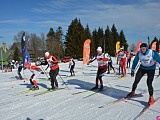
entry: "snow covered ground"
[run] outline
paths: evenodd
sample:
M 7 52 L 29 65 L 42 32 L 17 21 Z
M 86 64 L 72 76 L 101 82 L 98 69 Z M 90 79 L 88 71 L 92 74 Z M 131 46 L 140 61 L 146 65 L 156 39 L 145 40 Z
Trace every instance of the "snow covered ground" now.
M 131 87 L 134 80 L 134 78 L 131 78 L 129 73 L 125 78 L 118 79 L 118 76 L 111 71 L 112 74 L 106 74 L 103 78 L 106 91 L 101 92 L 86 98 L 85 97 L 95 92 L 90 91 L 74 95 L 72 94 L 74 93 L 90 89 L 95 85 L 95 79 L 97 67 L 96 61 L 92 63 L 88 66 L 83 64 L 80 61 L 76 63 L 75 71 L 76 75 L 75 77 L 65 77 L 70 74 L 69 72 L 68 63 L 60 63 L 60 74 L 63 79 L 71 90 L 63 89 L 48 93 L 40 95 L 37 94 L 43 91 L 50 87 L 50 81 L 48 81 L 46 75 L 40 75 L 37 80 L 41 89 L 33 92 L 23 93 L 22 91 L 29 89 L 31 86 L 29 80 L 17 80 L 13 77 L 17 75 L 16 70 L 12 70 L 14 72 L 0 73 L 0 119 L 3 120 L 133 120 L 143 109 L 147 105 L 148 99 L 148 92 L 141 96 L 137 97 L 102 108 L 97 108 L 105 103 L 109 103 L 125 96 L 131 91 Z M 160 116 L 160 99 L 146 112 L 137 120 L 156 120 L 156 116 Z M 156 98 L 160 96 L 160 77 L 154 80 L 153 86 L 155 90 L 154 93 L 154 97 Z M 146 80 L 146 76 L 144 76 L 138 86 L 136 93 L 140 93 L 147 90 Z M 57 76 L 60 88 L 66 87 L 59 76 Z M 32 74 L 27 70 L 25 70 L 23 76 L 28 79 Z M 130 69 L 127 69 L 127 72 L 130 73 Z M 115 58 L 113 58 L 115 67 Z

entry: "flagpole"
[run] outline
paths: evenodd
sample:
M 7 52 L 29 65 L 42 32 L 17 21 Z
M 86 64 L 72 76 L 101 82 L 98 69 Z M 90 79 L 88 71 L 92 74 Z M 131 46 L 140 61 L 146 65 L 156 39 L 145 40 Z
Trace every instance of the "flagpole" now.
M 22 53 L 23 67 L 25 67 L 24 63 L 25 64 L 27 62 L 31 64 L 30 56 L 26 46 L 25 39 L 25 32 L 24 32 L 21 39 L 21 43 Z M 24 68 L 23 70 L 23 74 L 25 77 L 24 72 Z

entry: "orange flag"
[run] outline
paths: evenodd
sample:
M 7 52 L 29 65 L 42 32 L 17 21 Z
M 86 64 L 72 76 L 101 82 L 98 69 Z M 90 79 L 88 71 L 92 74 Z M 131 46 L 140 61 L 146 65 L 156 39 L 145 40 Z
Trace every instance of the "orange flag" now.
M 142 44 L 142 41 L 140 41 L 137 43 L 136 50 L 136 55 L 140 49 L 140 45 Z
M 87 64 L 89 60 L 90 56 L 90 45 L 91 41 L 92 40 L 88 39 L 84 42 L 83 49 L 83 64 Z

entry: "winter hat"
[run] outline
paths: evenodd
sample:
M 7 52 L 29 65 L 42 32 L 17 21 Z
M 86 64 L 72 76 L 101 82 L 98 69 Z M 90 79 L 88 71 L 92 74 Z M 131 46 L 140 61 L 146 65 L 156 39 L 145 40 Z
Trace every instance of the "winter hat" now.
M 148 45 L 145 43 L 143 43 L 139 46 L 141 47 L 139 48 L 144 47 L 148 48 Z
M 45 52 L 45 56 L 48 57 L 49 56 L 49 52 Z
M 103 48 L 99 47 L 98 46 L 97 51 L 102 51 L 102 49 Z
M 123 50 L 125 48 L 121 47 L 120 50 Z

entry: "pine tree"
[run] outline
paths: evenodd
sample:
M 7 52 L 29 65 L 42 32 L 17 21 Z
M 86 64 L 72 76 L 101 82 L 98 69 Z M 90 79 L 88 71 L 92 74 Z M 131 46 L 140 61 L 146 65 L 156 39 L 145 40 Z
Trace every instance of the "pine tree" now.
M 20 60 L 20 56 L 18 48 L 16 47 L 13 55 L 13 59 L 16 61 L 19 61 Z
M 112 42 L 113 46 L 113 52 L 115 53 L 116 46 L 116 42 L 119 41 L 119 35 L 116 28 L 114 24 L 113 25 L 111 29 L 112 40 L 111 40 L 113 43 Z
M 94 49 L 96 50 L 99 45 L 98 46 L 99 43 L 97 35 L 97 30 L 95 29 L 92 33 L 92 40 L 94 44 Z M 96 54 L 96 51 L 93 52 Z
M 57 53 L 55 53 L 59 59 L 63 57 L 64 52 L 63 39 L 63 34 L 62 27 L 59 26 L 56 31 L 55 33 L 55 37 L 56 43 L 55 43 L 57 47 L 57 50 L 55 52 Z
M 105 38 L 105 51 L 109 53 L 110 54 L 114 54 L 113 51 L 114 45 L 113 47 L 114 43 L 113 45 L 113 40 L 111 36 L 111 32 L 109 27 L 108 25 L 105 31 L 105 36 L 104 34 Z
M 68 32 L 67 30 L 65 45 L 66 45 L 65 48 L 66 46 L 65 53 L 67 55 L 69 55 L 75 58 L 81 58 L 83 54 L 83 44 L 85 40 L 84 35 L 84 28 L 81 23 L 80 20 L 79 21 L 76 17 L 71 23 L 69 27 L 68 28 Z
M 104 45 L 104 36 L 103 29 L 99 27 L 97 32 L 96 28 L 92 33 L 92 37 L 94 44 L 95 51 L 98 47 L 102 47 L 103 49 Z M 103 50 L 104 52 L 104 49 Z
M 121 48 L 123 46 L 125 51 L 127 51 L 128 47 L 127 41 L 124 34 L 123 30 L 121 30 L 120 33 L 119 37 Z
M 97 33 L 98 45 L 99 46 L 103 48 L 104 42 L 104 37 L 103 28 L 100 28 L 100 26 Z
M 87 40 L 85 39 L 90 39 L 91 40 L 90 47 L 90 56 L 93 56 L 95 54 L 94 41 L 93 42 L 92 37 L 88 24 L 87 25 L 84 31 L 84 39 Z
M 55 34 L 55 33 L 53 29 L 54 28 L 50 28 L 49 33 L 48 31 L 46 42 L 47 50 L 52 54 L 54 54 L 54 42 L 55 38 L 54 40 Z

